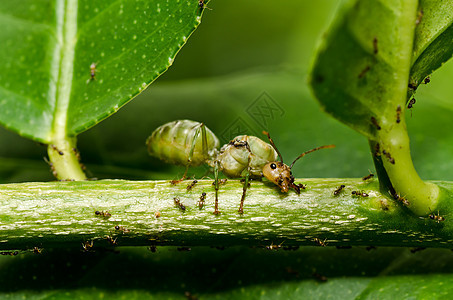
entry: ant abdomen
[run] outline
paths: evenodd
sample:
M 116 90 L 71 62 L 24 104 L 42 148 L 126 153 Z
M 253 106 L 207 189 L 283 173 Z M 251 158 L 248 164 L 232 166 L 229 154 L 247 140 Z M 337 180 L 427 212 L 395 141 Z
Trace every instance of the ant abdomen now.
M 218 152 L 219 141 L 215 134 L 202 123 L 189 120 L 179 120 L 167 123 L 157 128 L 146 141 L 147 147 L 149 154 L 160 159 L 172 164 L 197 166 L 207 162 L 215 158 Z M 203 146 L 203 132 L 206 132 L 206 144 Z M 192 156 L 189 160 L 191 150 L 193 152 Z M 207 130 L 201 131 L 202 127 Z

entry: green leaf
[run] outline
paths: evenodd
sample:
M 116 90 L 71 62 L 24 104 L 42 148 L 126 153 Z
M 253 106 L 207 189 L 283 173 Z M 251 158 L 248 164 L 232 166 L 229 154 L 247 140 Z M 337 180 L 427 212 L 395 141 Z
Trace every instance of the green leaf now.
M 419 14 L 417 21 L 419 23 L 415 31 L 414 48 L 412 58 L 412 64 L 410 82 L 415 87 L 419 85 L 425 77 L 429 75 L 435 70 L 452 57 L 453 51 L 452 43 L 453 35 L 453 0 L 444 1 L 420 0 Z
M 417 6 L 417 1 L 350 1 L 339 15 L 319 51 L 312 73 L 311 83 L 315 94 L 327 112 L 366 136 L 370 139 L 376 139 L 377 127 L 370 121 L 372 116 L 377 119 L 379 126 L 386 122 L 394 122 L 395 109 L 399 102 L 404 106 L 401 97 L 406 95 L 410 61 L 412 40 Z M 387 117 L 389 109 L 392 111 L 392 120 L 382 119 Z
M 404 197 L 411 203 L 410 208 L 415 214 L 422 215 L 428 214 L 438 203 L 439 189 L 434 185 L 422 181 L 415 170 L 410 153 L 409 139 L 404 118 L 412 59 L 414 34 L 417 20 L 418 1 L 412 0 L 389 1 L 383 0 L 359 1 L 350 1 L 336 21 L 319 52 L 312 71 L 311 84 L 315 94 L 327 111 L 340 120 L 366 136 L 369 140 L 381 185 L 381 191 L 387 193 L 395 198 Z M 429 12 L 424 21 L 429 23 Z M 418 52 L 421 42 L 415 46 Z M 441 43 L 437 48 L 447 46 Z M 430 56 L 430 50 L 426 55 Z
M 197 1 L 129 0 L 110 1 L 72 0 L 65 1 L 49 0 L 26 0 L 22 1 L 6 0 L 0 2 L 0 40 L 5 46 L 0 48 L 0 102 L 2 106 L 0 113 L 0 123 L 24 136 L 45 143 L 50 143 L 55 140 L 55 136 L 74 136 L 99 122 L 115 112 L 123 105 L 143 90 L 172 64 L 176 54 L 199 23 L 201 10 Z M 89 69 L 93 63 L 96 68 Z

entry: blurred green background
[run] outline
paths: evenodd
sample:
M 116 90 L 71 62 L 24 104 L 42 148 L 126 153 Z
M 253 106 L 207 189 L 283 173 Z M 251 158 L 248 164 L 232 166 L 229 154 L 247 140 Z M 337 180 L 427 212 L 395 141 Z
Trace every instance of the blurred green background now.
M 145 141 L 148 135 L 161 124 L 178 119 L 190 119 L 205 122 L 224 143 L 239 133 L 262 136 L 260 131 L 269 130 L 287 163 L 291 162 L 300 152 L 325 144 L 336 144 L 338 148 L 314 152 L 295 165 L 294 174 L 298 177 L 361 177 L 374 170 L 366 139 L 321 111 L 307 85 L 308 71 L 319 40 L 340 4 L 338 0 L 291 0 L 280 2 L 271 0 L 229 1 L 214 0 L 207 5 L 213 10 L 205 10 L 202 23 L 178 55 L 172 67 L 143 93 L 111 117 L 79 136 L 79 151 L 93 178 L 147 179 L 176 178 L 184 172 L 181 167 L 167 165 L 147 155 Z M 449 250 L 428 250 L 412 255 L 408 249 L 389 248 L 367 251 L 362 247 L 344 250 L 305 247 L 297 251 L 272 252 L 262 249 L 234 248 L 223 251 L 202 248 L 182 253 L 173 248 L 159 248 L 156 255 L 142 248 L 120 249 L 120 254 L 106 252 L 84 253 L 46 249 L 40 257 L 27 254 L 14 257 L 0 256 L 2 288 L 0 293 L 28 298 L 123 297 L 130 299 L 148 297 L 184 299 L 184 291 L 190 291 L 201 298 L 233 298 L 246 297 L 255 299 L 300 297 L 319 299 L 342 299 L 360 297 L 402 298 L 416 292 L 431 297 L 434 292 L 447 293 L 453 277 L 449 273 L 453 261 Z M 412 113 L 406 112 L 414 162 L 422 178 L 429 179 L 453 180 L 451 131 L 449 127 L 453 92 L 453 65 L 450 61 L 433 75 L 431 83 L 419 87 Z M 0 128 L 0 177 L 3 182 L 46 181 L 54 179 L 43 159 L 46 154 L 46 148 Z M 319 282 L 312 273 L 328 276 L 328 283 Z
M 314 152 L 295 165 L 294 173 L 298 177 L 361 177 L 374 170 L 366 139 L 321 111 L 307 84 L 307 78 L 313 56 L 322 34 L 326 29 L 341 1 L 332 0 L 312 1 L 287 1 L 282 4 L 271 1 L 245 1 L 231 0 L 227 2 L 214 1 L 209 4 L 210 10 L 205 10 L 202 23 L 180 52 L 171 68 L 144 92 L 112 116 L 79 136 L 79 150 L 92 178 L 149 179 L 177 178 L 183 171 L 180 167 L 170 166 L 148 156 L 144 144 L 147 136 L 161 124 L 178 119 L 190 119 L 206 123 L 224 143 L 240 133 L 265 137 L 260 131 L 268 129 L 288 164 L 303 151 L 325 144 L 337 144 L 337 149 Z M 449 80 L 453 72 L 453 63 L 448 63 L 433 75 L 430 84 L 419 88 L 411 118 L 408 110 L 406 115 L 415 165 L 422 178 L 452 180 L 449 170 L 453 166 L 449 158 L 453 150 L 450 140 L 451 133 L 444 124 L 448 121 L 453 91 Z M 43 159 L 46 154 L 45 148 L 5 130 L 0 130 L 0 156 L 2 160 L 2 182 L 44 181 L 53 179 Z

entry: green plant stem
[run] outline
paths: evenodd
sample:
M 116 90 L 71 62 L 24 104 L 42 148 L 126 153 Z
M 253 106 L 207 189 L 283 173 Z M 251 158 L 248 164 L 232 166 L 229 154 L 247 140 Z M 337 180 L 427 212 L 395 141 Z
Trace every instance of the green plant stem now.
M 408 207 L 414 214 L 421 216 L 429 214 L 438 205 L 439 191 L 439 187 L 432 183 L 423 181 L 419 176 L 415 169 L 411 158 L 409 140 L 408 134 L 403 123 L 397 123 L 393 122 L 392 126 L 384 126 L 378 135 L 380 153 L 374 152 L 380 158 L 374 160 L 377 168 L 379 164 L 385 170 L 386 176 L 389 180 L 385 187 L 381 187 L 384 193 L 391 189 L 395 190 L 390 193 L 396 194 L 408 200 L 410 204 Z M 376 143 L 371 142 L 371 148 L 373 152 L 376 148 Z M 382 183 L 382 173 L 379 173 Z
M 385 178 L 389 180 L 388 186 L 384 187 L 382 192 L 386 192 L 393 189 L 392 193 L 404 198 L 410 202 L 409 209 L 415 214 L 420 216 L 427 215 L 437 204 L 439 193 L 439 188 L 434 184 L 430 183 L 426 183 L 420 178 L 415 169 L 411 158 L 409 138 L 407 131 L 405 120 L 405 110 L 408 94 L 408 87 L 411 64 L 412 47 L 416 23 L 417 8 L 416 1 L 410 0 L 402 1 L 401 13 L 406 17 L 399 19 L 401 23 L 399 27 L 400 33 L 399 38 L 400 42 L 396 44 L 396 52 L 395 61 L 399 71 L 394 73 L 392 78 L 395 82 L 392 92 L 387 95 L 388 99 L 383 113 L 380 117 L 380 125 L 381 129 L 376 130 L 376 135 L 372 140 L 376 141 L 370 143 L 376 146 L 375 142 L 379 143 L 380 153 L 374 153 L 374 155 L 380 155 L 380 160 L 373 160 L 381 165 L 375 168 L 384 167 L 386 174 Z M 384 174 L 378 173 L 380 177 Z
M 87 180 L 86 176 L 82 169 L 82 166 L 79 161 L 79 156 L 78 151 L 76 148 L 76 138 L 66 138 L 58 141 L 48 146 L 48 153 L 52 170 L 56 178 L 60 180 Z
M 452 197 L 449 191 L 453 190 L 453 183 L 438 183 L 443 189 L 440 213 L 446 220 L 438 223 L 428 217 L 418 218 L 398 203 L 380 194 L 377 179 L 365 182 L 360 179 L 301 179 L 296 181 L 308 185 L 299 196 L 293 192 L 281 193 L 277 187 L 268 182 L 252 182 L 246 196 L 243 215 L 237 213 L 242 192 L 242 183 L 238 180 L 230 180 L 219 188 L 219 208 L 222 214 L 214 215 L 214 188 L 211 180 L 200 180 L 191 191 L 187 191 L 188 180 L 173 187 L 168 181 L 88 181 L 6 184 L 0 186 L 0 249 L 30 249 L 34 247 L 80 247 L 83 241 L 93 241 L 94 247 L 108 247 L 107 235 L 117 239 L 118 245 L 206 245 L 217 246 L 248 245 L 261 246 L 273 244 L 296 245 L 316 245 L 315 237 L 331 246 L 340 245 L 411 246 L 430 247 L 453 247 Z M 202 192 L 208 193 L 204 205 L 200 210 L 198 202 Z M 366 192 L 369 197 L 352 197 L 352 190 Z M 96 216 L 95 211 L 110 212 L 111 218 Z M 332 194 L 342 183 L 346 186 L 336 197 Z M 178 197 L 185 210 L 175 204 L 174 197 Z
M 77 41 L 77 21 L 78 1 L 74 0 L 59 1 L 56 7 L 58 17 L 56 34 L 61 43 L 59 43 L 55 50 L 55 62 L 60 67 L 54 69 L 54 77 L 59 79 L 53 89 L 55 94 L 55 106 L 53 127 L 48 148 L 48 153 L 52 170 L 57 179 L 62 180 L 85 180 L 86 177 L 79 162 L 76 147 L 76 138 L 68 136 L 67 129 L 69 105 L 71 97 L 72 84 L 73 80 L 73 67 L 75 52 L 75 45 Z

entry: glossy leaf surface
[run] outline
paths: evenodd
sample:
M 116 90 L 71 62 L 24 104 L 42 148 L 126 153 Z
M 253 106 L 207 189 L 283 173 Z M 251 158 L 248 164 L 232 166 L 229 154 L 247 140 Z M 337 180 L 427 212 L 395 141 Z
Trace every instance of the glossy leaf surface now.
M 116 111 L 146 87 L 172 64 L 176 54 L 201 20 L 201 10 L 197 1 L 130 0 L 108 1 L 69 0 L 65 1 L 49 0 L 26 0 L 22 1 L 6 0 L 0 2 L 0 41 L 5 47 L 0 47 L 0 102 L 2 106 L 0 113 L 0 123 L 24 136 L 42 142 L 49 142 L 56 131 L 64 131 L 66 136 L 74 136 L 99 122 Z
M 318 54 L 312 73 L 311 83 L 315 94 L 327 112 L 366 136 L 370 139 L 374 139 L 379 126 L 369 121 L 374 118 L 382 122 L 389 122 L 386 112 L 392 109 L 392 119 L 396 105 L 404 103 L 405 99 L 400 99 L 406 94 L 412 48 L 413 31 L 415 27 L 415 18 L 418 1 L 386 1 L 375 0 L 371 1 L 349 1 L 338 16 Z
M 451 57 L 453 52 L 452 38 L 453 34 L 453 1 L 416 1 L 392 1 L 375 0 L 371 1 L 350 1 L 343 7 L 322 46 L 316 60 L 311 76 L 311 83 L 315 94 L 327 112 L 371 139 L 376 139 L 377 126 L 370 121 L 372 117 L 383 123 L 394 122 L 397 105 L 405 106 L 405 92 L 409 83 L 416 88 L 425 77 L 429 75 Z
M 413 52 L 411 74 L 410 83 L 416 86 L 420 84 L 425 77 L 429 75 L 438 68 L 445 62 L 450 59 L 453 53 L 452 41 L 453 37 L 453 0 L 441 1 L 421 0 L 418 15 L 416 22 L 418 24 L 415 31 L 414 46 Z

